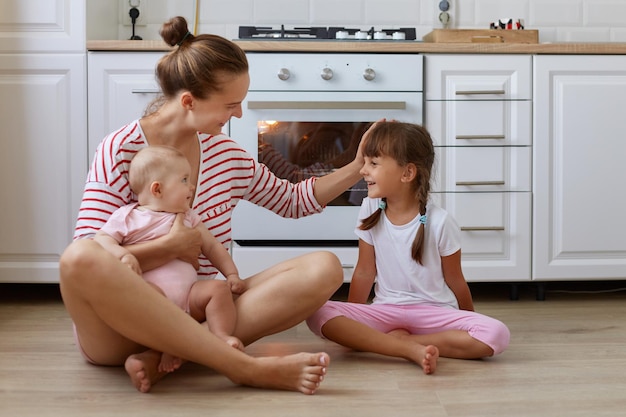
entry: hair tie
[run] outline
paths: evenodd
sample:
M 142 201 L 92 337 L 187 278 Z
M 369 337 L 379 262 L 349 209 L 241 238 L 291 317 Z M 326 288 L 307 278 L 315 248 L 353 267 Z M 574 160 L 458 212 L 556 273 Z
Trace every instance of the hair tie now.
M 379 203 L 378 208 L 381 210 L 385 210 L 386 208 L 386 201 L 382 200 Z
M 421 215 L 419 218 L 419 222 L 424 225 L 426 225 L 427 221 L 427 215 Z
M 179 46 L 180 48 L 181 44 L 192 34 L 188 31 L 187 32 L 183 37 L 177 44 L 177 46 Z

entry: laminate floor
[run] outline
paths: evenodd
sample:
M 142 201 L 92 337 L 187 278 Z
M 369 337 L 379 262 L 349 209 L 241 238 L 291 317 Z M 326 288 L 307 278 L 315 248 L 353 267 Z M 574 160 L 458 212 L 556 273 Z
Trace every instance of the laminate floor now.
M 304 324 L 251 345 L 247 350 L 252 355 L 270 355 L 325 350 L 332 356 L 327 377 L 318 393 L 312 396 L 291 392 L 263 390 L 236 386 L 224 377 L 198 365 L 190 364 L 159 382 L 148 395 L 136 392 L 122 368 L 94 367 L 84 362 L 74 346 L 71 323 L 54 285 L 0 285 L 0 416 L 7 416 L 255 416 L 348 416 L 352 417 L 479 416 L 587 416 L 626 416 L 626 291 L 610 291 L 625 283 L 614 282 L 601 289 L 581 289 L 581 284 L 547 286 L 546 301 L 536 301 L 533 286 L 521 287 L 519 300 L 511 302 L 506 285 L 472 285 L 476 310 L 505 321 L 513 335 L 509 349 L 495 358 L 473 361 L 440 359 L 435 375 L 425 376 L 417 365 L 371 354 L 353 352 L 313 336 Z

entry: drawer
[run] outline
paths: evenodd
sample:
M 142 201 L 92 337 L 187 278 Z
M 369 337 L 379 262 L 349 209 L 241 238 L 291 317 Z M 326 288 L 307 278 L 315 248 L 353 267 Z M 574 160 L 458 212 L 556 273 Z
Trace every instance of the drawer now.
M 246 278 L 272 266 L 289 259 L 309 253 L 320 250 L 333 252 L 339 259 L 342 265 L 344 273 L 344 282 L 350 282 L 358 257 L 358 247 L 274 247 L 266 246 L 262 247 L 254 246 L 241 246 L 234 242 L 231 247 L 231 254 L 242 278 Z
M 429 101 L 425 103 L 425 125 L 429 131 L 435 144 L 443 146 L 489 146 L 532 145 L 532 101 Z
M 461 231 L 462 264 L 465 277 L 468 281 L 515 281 L 530 280 L 531 192 L 515 193 L 495 193 L 432 193 L 432 199 L 451 214 L 456 219 Z
M 464 55 L 425 55 L 425 100 L 532 100 L 532 57 L 528 55 L 482 55 L 478 56 Z
M 437 173 L 433 181 L 433 190 L 447 192 L 522 191 L 531 191 L 532 160 L 531 147 L 436 147 L 435 152 L 437 157 L 436 168 Z

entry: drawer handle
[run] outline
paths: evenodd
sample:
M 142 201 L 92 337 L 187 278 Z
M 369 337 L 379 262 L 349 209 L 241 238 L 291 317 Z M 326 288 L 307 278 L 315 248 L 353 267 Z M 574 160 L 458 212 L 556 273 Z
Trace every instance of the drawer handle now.
M 460 227 L 461 231 L 503 231 L 506 229 L 503 227 L 499 226 L 495 226 L 475 227 L 467 227 L 464 226 Z
M 505 95 L 507 91 L 503 90 L 463 90 L 459 91 L 456 91 L 456 95 Z
M 130 92 L 132 92 L 132 94 L 160 94 L 160 90 L 156 89 L 134 89 Z
M 457 181 L 456 184 L 458 186 L 480 186 L 499 185 L 505 185 L 505 181 Z
M 480 139 L 484 140 L 499 139 L 505 139 L 505 135 L 457 135 L 456 138 L 458 140 L 469 140 Z
M 354 264 L 341 264 L 342 269 L 354 269 Z

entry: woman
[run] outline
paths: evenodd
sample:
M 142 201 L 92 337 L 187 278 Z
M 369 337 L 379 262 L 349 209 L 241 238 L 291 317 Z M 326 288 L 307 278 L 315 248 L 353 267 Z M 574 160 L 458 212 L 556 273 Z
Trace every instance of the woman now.
M 330 201 L 358 181 L 363 160 L 359 153 L 351 163 L 324 177 L 308 179 L 298 184 L 279 179 L 220 131 L 231 117 L 242 117 L 241 105 L 249 87 L 248 65 L 244 52 L 233 43 L 218 36 L 190 34 L 184 17 L 176 17 L 163 25 L 161 35 L 167 44 L 178 47 L 162 58 L 155 71 L 164 97 L 153 112 L 107 136 L 99 147 L 90 170 L 76 227 L 75 240 L 65 251 L 60 262 L 60 283 L 64 303 L 74 322 L 78 346 L 89 361 L 99 365 L 124 365 L 137 390 L 146 392 L 164 375 L 156 369 L 162 352 L 208 366 L 237 383 L 259 387 L 294 390 L 313 395 L 323 378 L 330 359 L 326 353 L 306 353 L 274 358 L 253 358 L 223 342 L 153 289 L 139 276 L 91 239 L 115 209 L 136 200 L 128 184 L 128 164 L 137 150 L 150 145 L 168 145 L 183 153 L 192 166 L 191 180 L 197 189 L 191 205 L 214 236 L 225 245 L 231 240 L 230 222 L 232 211 L 239 200 L 244 199 L 272 210 L 282 216 L 295 218 L 317 213 Z M 246 291 L 236 299 L 237 323 L 234 335 L 246 344 L 296 325 L 318 309 L 342 283 L 342 270 L 338 259 L 331 252 L 317 252 L 284 262 L 248 278 Z M 184 260 L 199 268 L 199 275 L 212 278 L 217 270 L 200 253 L 201 239 L 197 231 L 184 227 L 180 214 L 170 232 L 162 238 L 128 247 L 145 272 L 176 258 Z

